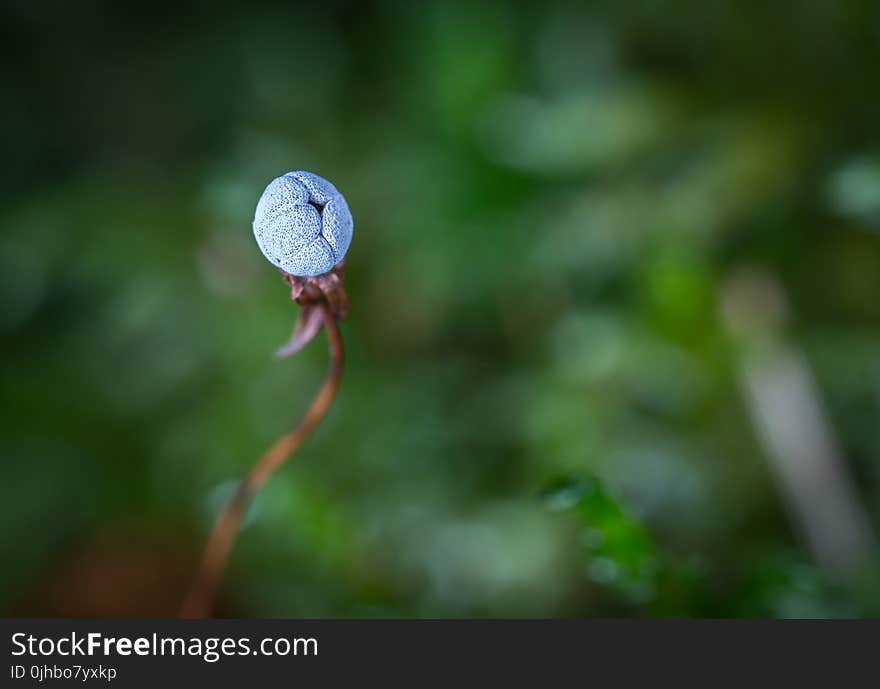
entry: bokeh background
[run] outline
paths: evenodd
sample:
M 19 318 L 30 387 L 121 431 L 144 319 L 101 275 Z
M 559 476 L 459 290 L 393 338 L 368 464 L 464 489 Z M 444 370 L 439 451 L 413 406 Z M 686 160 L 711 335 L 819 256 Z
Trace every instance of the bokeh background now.
M 249 227 L 255 203 L 268 180 L 291 169 L 310 169 L 330 179 L 345 193 L 356 221 L 348 260 L 352 315 L 342 326 L 349 357 L 340 396 L 323 425 L 256 500 L 236 545 L 218 609 L 223 615 L 348 617 L 559 616 L 859 617 L 880 615 L 877 533 L 880 523 L 880 5 L 872 0 L 476 3 L 472 2 L 208 3 L 183 1 L 140 7 L 112 2 L 5 2 L 0 87 L 4 127 L 0 220 L 2 371 L 0 457 L 0 612 L 5 615 L 175 615 L 214 516 L 252 462 L 297 419 L 327 371 L 323 336 L 290 361 L 271 359 L 297 317 L 286 288 L 255 246 Z

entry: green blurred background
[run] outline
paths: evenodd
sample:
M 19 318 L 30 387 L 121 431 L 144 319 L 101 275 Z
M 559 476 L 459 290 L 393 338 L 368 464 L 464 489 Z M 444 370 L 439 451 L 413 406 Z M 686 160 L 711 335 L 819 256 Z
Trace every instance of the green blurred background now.
M 256 500 L 234 550 L 218 612 L 238 616 L 809 616 L 880 615 L 877 533 L 880 522 L 880 8 L 876 1 L 513 3 L 206 3 L 182 1 L 140 9 L 113 2 L 4 2 L 1 94 L 4 128 L 0 221 L 2 376 L 0 612 L 5 615 L 174 616 L 218 508 L 262 450 L 295 422 L 327 371 L 324 335 L 291 360 L 273 361 L 271 354 L 290 332 L 297 311 L 277 273 L 259 254 L 249 227 L 256 201 L 269 179 L 296 168 L 327 176 L 346 195 L 356 221 L 348 263 L 352 314 L 342 327 L 349 357 L 340 394 L 324 424 Z

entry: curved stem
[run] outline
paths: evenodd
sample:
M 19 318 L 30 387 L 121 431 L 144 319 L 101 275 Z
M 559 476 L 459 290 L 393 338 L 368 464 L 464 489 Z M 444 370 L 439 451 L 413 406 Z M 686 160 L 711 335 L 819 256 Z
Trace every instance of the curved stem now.
M 216 521 L 203 555 L 198 573 L 179 615 L 184 618 L 202 618 L 210 616 L 216 593 L 247 506 L 272 475 L 279 469 L 302 444 L 319 423 L 329 408 L 339 387 L 343 368 L 344 354 L 342 341 L 337 322 L 327 305 L 321 304 L 328 336 L 331 362 L 328 374 L 322 386 L 297 426 L 279 439 L 259 460 L 240 483 L 236 492 Z

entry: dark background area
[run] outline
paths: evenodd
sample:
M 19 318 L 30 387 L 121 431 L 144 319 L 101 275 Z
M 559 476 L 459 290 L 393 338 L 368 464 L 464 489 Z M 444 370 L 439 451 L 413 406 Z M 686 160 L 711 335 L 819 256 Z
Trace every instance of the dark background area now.
M 225 582 L 220 613 L 241 616 L 703 616 L 854 617 L 880 614 L 876 535 L 880 522 L 880 4 L 873 2 L 606 2 L 585 3 L 197 3 L 3 3 L 0 76 L 5 148 L 0 183 L 0 382 L 0 612 L 5 615 L 175 615 L 215 514 L 251 463 L 297 419 L 327 370 L 324 336 L 291 360 L 271 359 L 297 317 L 286 288 L 258 251 L 249 228 L 256 202 L 268 181 L 290 169 L 309 169 L 333 181 L 346 197 L 356 222 L 348 263 L 352 315 L 342 326 L 349 357 L 340 395 L 323 425 L 256 500 L 239 538 Z

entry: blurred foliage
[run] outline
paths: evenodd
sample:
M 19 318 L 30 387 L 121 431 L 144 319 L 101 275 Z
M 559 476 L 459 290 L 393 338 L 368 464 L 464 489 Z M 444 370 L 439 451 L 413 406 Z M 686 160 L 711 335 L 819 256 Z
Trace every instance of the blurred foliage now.
M 2 358 L 0 609 L 4 614 L 173 615 L 218 506 L 261 451 L 296 420 L 325 373 L 326 351 L 318 341 L 289 362 L 270 359 L 296 317 L 286 289 L 255 247 L 249 227 L 256 201 L 268 180 L 289 169 L 311 169 L 331 179 L 346 195 L 356 220 L 348 261 L 352 316 L 343 326 L 349 356 L 340 397 L 319 431 L 256 500 L 234 552 L 221 612 L 257 616 L 861 616 L 879 613 L 877 576 L 842 581 L 820 569 L 791 522 L 740 391 L 741 346 L 721 318 L 720 297 L 731 273 L 755 265 L 779 282 L 788 306 L 776 335 L 805 353 L 875 532 L 880 526 L 880 103 L 880 5 L 873 1 L 693 2 L 403 3 L 179 3 L 139 7 L 108 2 L 35 3 L 4 2 L 1 90 L 7 151 L 0 172 L 0 271 Z

